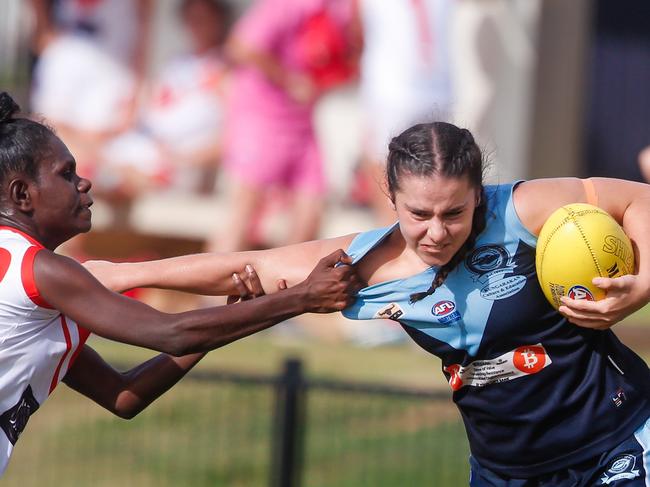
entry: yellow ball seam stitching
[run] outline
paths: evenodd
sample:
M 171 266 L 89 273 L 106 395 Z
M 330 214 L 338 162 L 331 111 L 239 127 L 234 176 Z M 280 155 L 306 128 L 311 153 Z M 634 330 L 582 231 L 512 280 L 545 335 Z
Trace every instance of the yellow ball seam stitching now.
M 569 210 L 570 217 L 571 217 L 583 240 L 588 249 L 600 277 L 603 277 L 603 273 L 595 254 L 588 240 L 585 235 L 584 231 L 577 219 L 576 219 L 572 210 Z

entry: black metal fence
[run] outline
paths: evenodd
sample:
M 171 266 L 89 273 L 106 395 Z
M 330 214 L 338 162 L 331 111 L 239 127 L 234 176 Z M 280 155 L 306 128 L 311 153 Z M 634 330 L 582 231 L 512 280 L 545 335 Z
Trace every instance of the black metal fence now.
M 345 487 L 415 485 L 463 486 L 468 484 L 468 449 L 462 424 L 447 392 L 433 392 L 385 386 L 313 379 L 303 376 L 300 361 L 288 361 L 281 376 L 262 376 L 236 373 L 196 371 L 139 416 L 130 422 L 119 420 L 63 388 L 32 420 L 18 443 L 14 456 L 2 484 L 9 486 L 53 485 L 62 486 L 176 486 Z

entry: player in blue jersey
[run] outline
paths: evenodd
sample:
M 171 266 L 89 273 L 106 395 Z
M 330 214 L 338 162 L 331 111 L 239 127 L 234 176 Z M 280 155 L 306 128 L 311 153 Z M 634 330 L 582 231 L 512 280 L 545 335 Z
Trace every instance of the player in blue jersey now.
M 438 122 L 413 126 L 391 141 L 387 165 L 388 190 L 399 220 L 394 225 L 368 232 L 262 251 L 236 254 L 203 254 L 138 264 L 90 264 L 91 268 L 118 289 L 146 285 L 215 294 L 230 293 L 229 275 L 249 263 L 255 266 L 268 290 L 279 277 L 291 284 L 301 280 L 315 260 L 335 248 L 344 248 L 353 258 L 361 277 L 368 283 L 344 314 L 353 319 L 389 318 L 399 322 L 417 344 L 441 358 L 443 369 L 464 422 L 471 447 L 471 486 L 533 486 L 650 485 L 650 468 L 645 464 L 650 453 L 650 375 L 646 363 L 616 338 L 610 327 L 647 303 L 650 298 L 650 189 L 646 184 L 603 178 L 583 180 L 573 178 L 545 179 L 489 186 L 482 183 L 483 157 L 470 132 L 450 124 Z M 544 298 L 535 273 L 536 236 L 549 215 L 560 206 L 575 202 L 590 202 L 609 212 L 622 226 L 635 244 L 637 268 L 635 275 L 595 279 L 595 284 L 607 291 L 607 298 L 597 302 L 565 300 L 558 313 Z

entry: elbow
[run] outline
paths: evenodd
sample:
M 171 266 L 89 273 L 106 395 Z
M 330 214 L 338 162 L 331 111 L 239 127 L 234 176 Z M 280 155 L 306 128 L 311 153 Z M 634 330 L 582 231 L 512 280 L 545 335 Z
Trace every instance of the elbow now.
M 118 409 L 114 411 L 113 411 L 115 415 L 121 419 L 128 420 L 130 420 L 136 417 L 142 410 L 143 409 L 136 408 L 133 408 L 129 409 Z

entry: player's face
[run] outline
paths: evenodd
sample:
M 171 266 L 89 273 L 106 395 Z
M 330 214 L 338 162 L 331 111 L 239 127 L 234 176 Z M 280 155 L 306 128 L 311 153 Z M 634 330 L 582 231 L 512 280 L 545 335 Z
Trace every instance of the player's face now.
M 449 262 L 466 240 L 471 232 L 473 215 L 478 201 L 478 190 L 472 186 L 467 177 L 451 178 L 436 175 L 426 176 L 402 175 L 399 182 L 400 188 L 394 195 L 394 201 L 402 234 L 408 249 L 412 251 L 428 266 L 441 266 Z
M 64 144 L 56 137 L 52 137 L 51 148 L 51 155 L 40 162 L 39 169 L 33 192 L 34 217 L 42 243 L 48 247 L 54 247 L 80 233 L 87 232 L 91 227 L 91 212 L 89 208 L 93 203 L 92 199 L 88 193 L 91 187 L 90 181 L 78 176 L 76 172 L 76 162 Z

